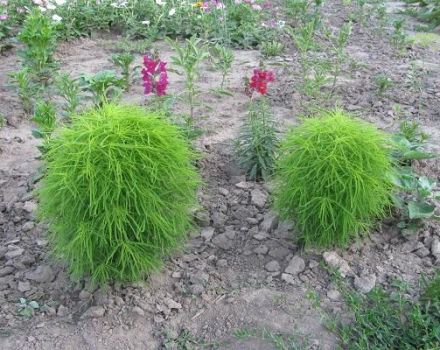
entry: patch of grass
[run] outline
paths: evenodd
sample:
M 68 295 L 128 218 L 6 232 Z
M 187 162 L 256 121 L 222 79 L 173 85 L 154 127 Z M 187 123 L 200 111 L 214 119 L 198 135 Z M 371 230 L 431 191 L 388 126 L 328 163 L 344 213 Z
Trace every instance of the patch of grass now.
M 420 32 L 414 34 L 409 37 L 410 42 L 423 47 L 430 47 L 436 50 L 440 50 L 440 35 L 434 33 L 424 32 Z
M 200 180 L 192 163 L 193 155 L 178 129 L 154 114 L 136 106 L 106 105 L 102 108 L 89 111 L 73 118 L 71 126 L 63 128 L 51 139 L 46 157 L 47 173 L 43 179 L 38 193 L 40 201 L 40 215 L 48 220 L 50 225 L 50 237 L 55 253 L 67 262 L 71 273 L 76 277 L 90 275 L 95 283 L 104 283 L 110 280 L 132 281 L 159 267 L 162 258 L 172 250 L 179 247 L 191 225 L 189 212 L 196 204 L 195 190 Z
M 439 273 L 435 278 L 427 283 L 424 296 L 419 299 L 412 298 L 409 294 L 409 287 L 403 283 L 397 283 L 393 292 L 387 292 L 381 288 L 376 288 L 366 295 L 361 294 L 346 287 L 342 288 L 344 297 L 354 317 L 353 322 L 345 325 L 336 323 L 334 329 L 339 336 L 344 349 L 356 350 L 375 349 L 390 349 L 409 350 L 417 349 L 434 350 L 440 348 L 440 302 L 439 298 L 440 292 Z
M 264 340 L 272 344 L 275 350 L 295 350 L 308 349 L 307 345 L 303 341 L 299 341 L 297 336 L 293 335 L 287 335 L 279 333 L 274 332 L 265 328 L 259 329 L 242 328 L 234 331 L 233 335 L 238 339 L 255 338 Z
M 375 126 L 354 118 L 339 109 L 322 113 L 314 118 L 306 119 L 303 124 L 292 129 L 287 135 L 281 146 L 280 155 L 275 173 L 276 184 L 275 197 L 275 207 L 283 218 L 295 220 L 301 232 L 300 239 L 307 245 L 329 246 L 346 244 L 352 239 L 371 228 L 375 218 L 385 216 L 387 207 L 391 202 L 392 185 L 388 177 L 392 169 L 388 136 L 380 131 Z

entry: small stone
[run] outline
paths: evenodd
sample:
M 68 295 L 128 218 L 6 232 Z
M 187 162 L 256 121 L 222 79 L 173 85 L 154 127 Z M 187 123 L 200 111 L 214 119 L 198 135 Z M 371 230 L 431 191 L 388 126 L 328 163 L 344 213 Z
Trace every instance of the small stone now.
M 261 241 L 269 237 L 268 236 L 267 234 L 263 232 L 260 232 L 258 233 L 254 235 L 253 234 L 253 238 L 259 241 Z
M 372 274 L 368 275 L 367 275 L 360 277 L 356 276 L 354 280 L 354 285 L 359 292 L 363 293 L 367 293 L 371 291 L 375 286 L 376 282 L 376 275 Z
M 227 219 L 226 215 L 220 212 L 215 212 L 212 214 L 212 218 L 213 226 L 217 228 L 222 228 L 225 224 L 227 220 Z
M 251 203 L 257 207 L 260 208 L 264 208 L 265 205 L 267 200 L 267 196 L 264 192 L 259 189 L 255 189 L 251 191 Z
M 205 239 L 205 241 L 210 241 L 214 234 L 215 230 L 213 227 L 206 227 L 202 229 L 201 233 L 201 237 Z
M 36 203 L 31 201 L 28 201 L 24 203 L 23 210 L 24 210 L 29 213 L 31 213 L 35 211 L 37 207 Z
M 268 250 L 268 247 L 265 245 L 260 245 L 254 249 L 254 252 L 257 254 L 259 254 L 263 255 L 267 254 Z
M 248 182 L 244 181 L 240 182 L 235 184 L 235 185 L 237 188 L 244 189 L 248 189 L 252 187 L 252 184 Z
M 277 259 L 283 259 L 288 255 L 289 255 L 291 251 L 288 249 L 282 246 L 277 247 L 273 248 L 269 251 L 269 256 L 270 256 Z
M 224 188 L 219 188 L 218 191 L 220 194 L 226 197 L 229 195 L 229 190 L 228 190 Z
M 13 259 L 22 255 L 24 251 L 24 249 L 16 246 L 13 246 L 13 248 L 9 249 L 10 245 L 8 248 L 8 252 L 5 254 L 5 258 L 8 260 L 9 260 Z
M 338 290 L 332 289 L 327 292 L 327 296 L 330 300 L 335 301 L 339 301 L 341 298 L 341 294 Z
M 172 310 L 173 309 L 182 309 L 182 305 L 179 303 L 170 298 L 166 298 L 164 302 L 167 307 Z
M 434 237 L 431 243 L 431 251 L 432 255 L 438 258 L 440 258 L 440 240 L 436 237 Z
M 216 264 L 217 267 L 226 267 L 228 264 L 226 259 L 219 259 Z
M 14 271 L 14 267 L 10 266 L 6 266 L 0 269 L 0 277 L 3 277 L 10 274 Z
M 210 219 L 209 212 L 205 210 L 198 210 L 194 215 L 195 220 L 200 227 L 202 227 L 209 226 L 210 222 Z
M 289 263 L 285 270 L 285 273 L 293 275 L 297 275 L 305 270 L 305 260 L 298 256 L 294 256 Z
M 69 309 L 63 305 L 60 305 L 58 308 L 57 312 L 57 316 L 62 317 L 64 317 L 68 315 Z
M 430 250 L 424 246 L 420 248 L 415 252 L 417 256 L 420 256 L 418 257 L 423 258 L 429 256 L 430 252 Z
M 85 290 L 82 290 L 79 294 L 79 299 L 85 301 L 83 300 L 87 300 L 90 299 L 92 295 L 89 291 Z
M 138 306 L 134 306 L 132 310 L 134 314 L 143 317 L 141 316 L 145 316 L 145 314 L 144 310 L 143 310 Z
M 204 288 L 203 286 L 199 284 L 194 284 L 196 285 L 192 285 L 190 289 L 192 294 L 197 295 L 199 295 L 203 293 L 204 292 Z
M 215 245 L 224 250 L 228 250 L 232 248 L 233 244 L 233 242 L 228 238 L 226 234 L 218 234 L 220 235 L 215 236 L 212 241 Z
M 81 319 L 92 318 L 98 318 L 103 317 L 105 313 L 105 309 L 101 306 L 93 306 L 88 309 L 81 315 Z
M 278 225 L 279 220 L 277 216 L 270 213 L 269 213 L 265 215 L 263 221 L 260 225 L 260 229 L 261 231 L 269 233 L 273 231 Z
M 227 229 L 224 233 L 228 238 L 232 240 L 233 238 L 234 240 L 236 235 L 235 231 L 231 230 L 232 229 Z
M 319 262 L 318 262 L 315 260 L 310 260 L 309 262 L 309 266 L 307 266 L 311 269 L 313 269 L 319 266 Z
M 26 277 L 31 280 L 41 283 L 52 282 L 55 277 L 55 275 L 51 267 L 46 265 L 40 265 L 42 266 L 38 266 L 36 270 L 32 272 L 26 274 Z
M 272 261 L 271 261 L 265 265 L 265 269 L 269 272 L 276 272 L 281 270 L 280 265 L 278 261 L 274 260 Z
M 18 290 L 23 293 L 32 289 L 31 288 L 30 282 L 26 281 L 27 282 L 19 281 L 17 287 Z
M 35 226 L 36 225 L 32 222 L 30 221 L 28 222 L 27 222 L 22 226 L 22 230 L 25 232 L 31 231 Z
M 351 275 L 353 274 L 351 269 L 346 261 L 342 258 L 335 252 L 331 251 L 333 252 L 324 252 L 323 255 L 324 261 L 331 267 L 337 269 L 342 277 L 346 277 L 347 275 Z
M 179 279 L 183 278 L 182 277 L 182 272 L 178 271 L 176 271 L 172 273 L 172 278 Z
M 293 285 L 294 283 L 295 285 L 295 280 L 294 276 L 290 275 L 291 274 L 282 273 L 281 275 L 281 279 L 288 283 Z

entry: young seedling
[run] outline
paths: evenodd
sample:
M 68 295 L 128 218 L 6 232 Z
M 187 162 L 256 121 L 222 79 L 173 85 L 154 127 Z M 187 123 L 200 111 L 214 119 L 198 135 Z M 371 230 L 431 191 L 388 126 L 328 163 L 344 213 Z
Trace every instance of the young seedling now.
M 284 50 L 284 45 L 280 42 L 273 40 L 271 41 L 263 42 L 261 45 L 261 51 L 263 55 L 267 57 L 274 56 L 278 56 L 282 54 Z
M 224 46 L 217 44 L 212 48 L 210 56 L 213 64 L 216 70 L 220 71 L 222 74 L 222 78 L 220 86 L 220 89 L 223 90 L 224 85 L 227 75 L 231 72 L 233 60 L 234 60 L 234 56 L 232 50 L 231 50 Z
M 378 95 L 381 96 L 383 96 L 385 92 L 393 86 L 393 82 L 391 78 L 383 74 L 379 74 L 374 77 L 374 81 L 378 91 Z
M 56 113 L 55 106 L 49 101 L 45 101 L 41 100 L 36 103 L 33 119 L 32 119 L 37 125 L 39 129 L 34 129 L 32 133 L 34 137 L 39 138 L 49 138 L 55 128 L 56 124 Z
M 333 67 L 333 80 L 332 85 L 331 94 L 333 94 L 339 76 L 342 68 L 342 66 L 346 59 L 347 55 L 345 51 L 349 39 L 351 34 L 352 28 L 352 23 L 347 23 L 342 26 L 337 36 L 332 37 L 332 49 L 335 59 Z
M 407 42 L 407 36 L 404 30 L 405 22 L 404 20 L 397 20 L 393 22 L 394 31 L 391 38 L 392 45 L 393 43 L 399 50 L 401 52 L 404 50 Z
M 130 53 L 119 53 L 121 54 L 116 54 L 112 55 L 111 60 L 121 71 L 125 84 L 125 90 L 128 91 L 130 87 L 132 74 L 133 70 L 132 66 L 135 56 Z
M 53 75 L 53 72 L 57 67 L 54 57 L 56 46 L 56 30 L 50 18 L 37 8 L 30 12 L 25 21 L 22 30 L 18 36 L 19 40 L 25 45 L 25 47 L 21 54 L 24 59 L 23 65 L 28 68 L 37 82 L 47 86 L 50 79 Z
M 80 95 L 81 89 L 77 80 L 70 79 L 69 75 L 64 73 L 65 74 L 60 74 L 56 80 L 56 85 L 58 89 L 60 96 L 66 101 L 63 107 L 66 117 L 68 118 L 75 113 L 79 105 L 80 101 Z
M 125 87 L 125 80 L 118 77 L 114 71 L 109 70 L 105 70 L 92 75 L 85 75 L 80 78 L 80 85 L 83 91 L 90 92 L 95 105 L 99 107 L 104 105 L 104 104 L 116 99 L 121 95 L 121 89 Z
M 181 46 L 178 43 L 167 38 L 167 41 L 171 47 L 176 51 L 176 55 L 171 57 L 171 62 L 182 70 L 178 73 L 185 76 L 187 101 L 190 109 L 190 116 L 193 120 L 194 114 L 195 100 L 198 92 L 196 84 L 199 77 L 199 73 L 200 63 L 210 56 L 205 46 L 200 39 L 194 36 L 186 40 L 185 45 Z
M 24 298 L 20 298 L 20 303 L 18 307 L 18 311 L 19 315 L 25 317 L 25 318 L 29 318 L 33 316 L 35 312 L 35 310 L 37 310 L 40 308 L 39 303 L 33 300 L 32 301 L 28 301 L 28 300 Z
M 30 72 L 29 68 L 24 68 L 10 75 L 11 81 L 17 88 L 17 92 L 22 104 L 24 112 L 29 115 L 32 111 L 33 105 L 32 98 L 35 94 L 35 90 L 36 88 L 32 81 Z

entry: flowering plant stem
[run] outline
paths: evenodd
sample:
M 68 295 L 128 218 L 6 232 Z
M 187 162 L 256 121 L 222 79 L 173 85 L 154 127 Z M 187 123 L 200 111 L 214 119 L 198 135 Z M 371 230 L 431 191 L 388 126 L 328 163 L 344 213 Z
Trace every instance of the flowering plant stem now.
M 202 44 L 201 39 L 194 37 L 189 38 L 191 39 L 187 39 L 184 46 L 180 46 L 177 42 L 167 39 L 167 41 L 176 52 L 177 56 L 172 56 L 171 60 L 173 64 L 181 68 L 183 72 L 179 73 L 184 75 L 186 80 L 185 82 L 186 88 L 187 100 L 190 111 L 190 117 L 194 118 L 195 97 L 197 92 L 196 83 L 199 76 L 199 64 L 206 59 L 209 55 L 204 44 Z

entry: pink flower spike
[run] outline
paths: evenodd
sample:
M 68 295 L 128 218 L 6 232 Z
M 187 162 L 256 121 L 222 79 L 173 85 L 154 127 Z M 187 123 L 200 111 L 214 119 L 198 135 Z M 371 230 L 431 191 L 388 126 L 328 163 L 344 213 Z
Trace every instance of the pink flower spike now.
M 154 92 L 158 96 L 162 96 L 166 94 L 166 90 L 168 83 L 168 79 L 166 67 L 167 62 L 162 61 L 159 59 L 155 60 L 146 55 L 144 57 L 144 67 L 142 70 L 142 77 L 144 89 L 144 93 L 147 95 Z

